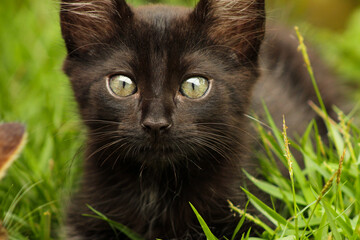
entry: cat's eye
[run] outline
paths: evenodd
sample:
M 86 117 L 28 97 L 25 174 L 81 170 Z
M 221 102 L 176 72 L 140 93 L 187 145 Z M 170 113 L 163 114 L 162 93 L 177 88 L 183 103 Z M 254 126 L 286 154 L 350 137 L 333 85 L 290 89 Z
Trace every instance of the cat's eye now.
M 199 77 L 193 77 L 184 81 L 181 85 L 180 92 L 185 96 L 189 98 L 194 99 L 200 98 L 205 95 L 209 88 L 209 80 L 205 79 L 207 78 Z
M 136 84 L 128 77 L 123 75 L 114 75 L 108 79 L 108 85 L 112 93 L 118 96 L 122 97 L 126 97 L 134 94 L 137 90 Z

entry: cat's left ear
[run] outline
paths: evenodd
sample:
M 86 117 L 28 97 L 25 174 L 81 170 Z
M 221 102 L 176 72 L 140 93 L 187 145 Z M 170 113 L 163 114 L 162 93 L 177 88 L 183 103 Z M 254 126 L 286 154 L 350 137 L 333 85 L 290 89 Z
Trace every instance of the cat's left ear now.
M 200 0 L 193 12 L 192 15 L 196 22 L 202 25 L 203 29 L 209 38 L 215 43 L 235 50 L 240 59 L 251 64 L 257 60 L 258 54 L 265 32 L 265 5 L 264 0 Z
M 60 18 L 62 34 L 69 54 L 78 55 L 86 53 L 91 49 L 93 49 L 93 45 L 100 44 L 105 44 L 118 33 L 124 30 L 124 29 L 132 18 L 133 14 L 130 8 L 126 3 L 125 0 L 61 0 Z

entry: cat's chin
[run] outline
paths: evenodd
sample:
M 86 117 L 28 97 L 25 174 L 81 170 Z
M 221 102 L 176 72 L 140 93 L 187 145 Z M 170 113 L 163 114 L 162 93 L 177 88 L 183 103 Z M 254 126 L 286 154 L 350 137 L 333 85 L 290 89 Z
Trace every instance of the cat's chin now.
M 183 156 L 178 152 L 180 151 L 174 151 L 176 150 L 169 148 L 165 148 L 158 147 L 154 148 L 146 148 L 139 152 L 139 161 L 148 165 L 159 164 L 173 164 L 181 160 L 181 159 L 185 157 Z

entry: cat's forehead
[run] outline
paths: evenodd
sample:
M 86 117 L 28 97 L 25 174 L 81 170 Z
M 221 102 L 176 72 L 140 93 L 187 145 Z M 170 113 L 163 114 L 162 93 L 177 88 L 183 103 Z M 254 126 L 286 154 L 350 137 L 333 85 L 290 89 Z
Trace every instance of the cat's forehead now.
M 133 13 L 134 13 L 131 26 L 126 35 L 121 36 L 129 41 L 126 41 L 128 47 L 135 49 L 138 55 L 161 55 L 161 61 L 164 61 L 168 52 L 174 53 L 181 49 L 185 50 L 193 33 L 191 30 L 193 25 L 189 19 L 192 9 L 184 7 L 169 6 L 163 5 L 156 4 L 152 5 L 142 6 L 132 9 Z M 157 59 L 153 59 L 154 62 Z
M 153 25 L 160 24 L 171 24 L 172 22 L 186 18 L 190 13 L 191 9 L 184 7 L 155 4 L 153 5 L 149 5 L 137 7 L 138 8 L 133 9 L 135 14 L 136 18 L 141 21 L 146 22 Z
M 152 33 L 153 36 L 154 32 L 159 37 L 164 38 L 162 37 L 169 38 L 165 35 L 170 35 L 175 32 L 179 32 L 181 28 L 188 26 L 189 22 L 187 21 L 191 11 L 192 10 L 184 7 L 167 6 L 165 5 L 153 4 L 155 5 L 150 5 L 138 7 L 133 9 L 134 13 L 134 22 L 140 25 L 135 24 L 135 26 L 141 26 L 141 32 L 145 32 L 149 29 Z

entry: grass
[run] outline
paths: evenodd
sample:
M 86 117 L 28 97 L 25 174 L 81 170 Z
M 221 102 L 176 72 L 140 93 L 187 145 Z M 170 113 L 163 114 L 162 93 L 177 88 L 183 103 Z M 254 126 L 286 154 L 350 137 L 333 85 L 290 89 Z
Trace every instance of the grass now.
M 20 158 L 13 165 L 5 178 L 0 184 L 0 218 L 10 234 L 10 239 L 52 239 L 62 220 L 63 195 L 72 188 L 73 182 L 72 176 L 77 172 L 76 168 L 70 168 L 72 161 L 81 144 L 81 137 L 74 108 L 69 87 L 65 78 L 61 71 L 61 63 L 65 53 L 60 36 L 60 29 L 55 24 L 57 20 L 57 9 L 54 4 L 49 1 L 4 1 L 0 10 L 0 24 L 1 28 L 0 37 L 1 60 L 0 75 L 0 121 L 16 121 L 26 123 L 28 131 L 28 142 Z
M 9 233 L 11 239 L 37 239 L 42 240 L 59 239 L 59 229 L 61 229 L 66 198 L 76 185 L 81 169 L 81 148 L 84 140 L 75 105 L 67 79 L 62 73 L 61 67 L 65 54 L 65 49 L 61 38 L 58 20 L 58 7 L 56 1 L 26 0 L 3 0 L 0 9 L 0 122 L 18 121 L 26 124 L 28 131 L 28 143 L 19 159 L 13 165 L 6 176 L 0 183 L 0 220 Z M 228 208 L 260 224 L 266 230 L 260 237 L 264 239 L 313 239 L 328 239 L 329 234 L 334 239 L 358 239 L 360 232 L 359 206 L 360 192 L 360 176 L 359 172 L 360 158 L 360 130 L 353 122 L 353 115 L 347 116 L 338 111 L 341 121 L 337 124 L 329 120 L 327 125 L 331 133 L 329 137 L 329 145 L 325 145 L 318 136 L 316 123 L 312 122 L 303 136 L 295 141 L 291 139 L 289 151 L 300 151 L 305 161 L 305 167 L 302 171 L 293 157 L 284 157 L 285 145 L 283 131 L 272 126 L 272 130 L 265 129 L 260 125 L 256 125 L 268 154 L 258 156 L 263 166 L 265 181 L 248 176 L 255 184 L 283 204 L 284 208 L 267 208 L 247 191 L 251 203 L 258 207 L 277 227 L 272 229 L 260 220 L 231 204 Z M 331 62 L 336 65 L 340 72 L 345 74 L 353 86 L 360 77 L 358 70 L 358 49 L 359 29 L 355 19 L 343 35 L 337 35 L 335 42 L 326 41 L 326 33 L 317 39 L 330 49 L 326 54 L 333 56 Z M 273 163 L 275 158 L 280 158 L 287 167 L 291 158 L 294 180 L 283 178 Z M 268 125 L 274 125 L 271 119 L 268 115 Z M 315 108 L 319 113 L 326 116 L 321 109 Z M 188 0 L 186 4 L 193 5 L 193 1 Z M 180 0 L 174 0 L 170 3 L 180 3 Z M 352 17 L 358 20 L 358 12 Z M 141 1 L 131 1 L 136 4 Z

